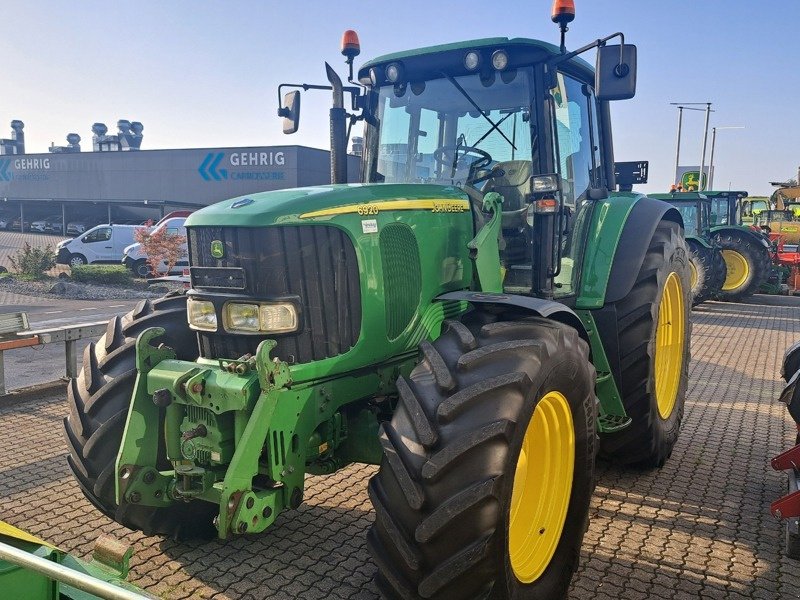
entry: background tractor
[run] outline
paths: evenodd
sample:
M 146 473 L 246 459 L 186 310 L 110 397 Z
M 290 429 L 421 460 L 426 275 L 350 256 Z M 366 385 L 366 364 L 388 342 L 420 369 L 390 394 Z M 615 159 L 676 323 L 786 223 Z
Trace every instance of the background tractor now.
M 703 191 L 702 194 L 711 200 L 711 236 L 721 249 L 727 270 L 726 279 L 718 295 L 721 300 L 736 301 L 753 294 L 766 282 L 772 269 L 769 238 L 753 226 L 742 225 L 742 200 L 748 196 L 746 191 Z
M 685 236 L 689 251 L 691 276 L 692 302 L 695 306 L 717 295 L 725 284 L 727 269 L 720 249 L 711 234 L 710 221 L 711 200 L 696 191 L 667 194 L 651 194 L 650 197 L 665 200 L 677 208 L 681 213 L 685 228 Z
M 262 531 L 303 500 L 305 474 L 328 474 L 354 461 L 381 465 L 368 485 L 376 519 L 367 541 L 377 567 L 376 584 L 388 598 L 558 598 L 566 593 L 586 530 L 596 452 L 637 465 L 660 466 L 670 456 L 683 416 L 689 354 L 690 273 L 681 215 L 672 205 L 637 194 L 616 192 L 609 103 L 635 95 L 636 47 L 608 44 L 618 33 L 567 53 L 563 36 L 575 12 L 571 2 L 557 0 L 552 17 L 562 30 L 562 47 L 531 39 L 488 38 L 401 52 L 368 61 L 353 77 L 352 62 L 360 50 L 354 32 L 345 33 L 342 49 L 351 70 L 348 85 L 326 64 L 329 84 L 294 87 L 330 91 L 332 185 L 270 192 L 228 200 L 194 213 L 186 222 L 192 289 L 139 307 L 109 323 L 106 335 L 86 349 L 81 376 L 69 383 L 66 428 L 70 468 L 96 508 L 129 528 L 176 536 L 213 533 L 222 538 Z M 361 121 L 365 128 L 363 183 L 345 186 L 347 125 Z M 293 89 L 280 105 L 286 133 L 298 129 L 301 93 Z M 596 48 L 596 69 L 577 55 Z

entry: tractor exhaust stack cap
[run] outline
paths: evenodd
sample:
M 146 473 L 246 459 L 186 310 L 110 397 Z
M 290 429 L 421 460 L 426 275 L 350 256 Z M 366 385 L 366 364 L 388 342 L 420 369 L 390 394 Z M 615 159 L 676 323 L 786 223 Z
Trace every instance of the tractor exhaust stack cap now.
M 356 31 L 352 30 L 346 30 L 343 34 L 341 44 L 341 53 L 347 58 L 348 62 L 351 61 L 360 54 L 360 43 Z

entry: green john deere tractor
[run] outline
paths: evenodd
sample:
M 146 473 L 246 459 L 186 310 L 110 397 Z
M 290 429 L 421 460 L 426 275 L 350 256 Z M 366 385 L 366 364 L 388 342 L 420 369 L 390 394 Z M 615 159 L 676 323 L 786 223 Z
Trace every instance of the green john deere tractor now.
M 674 192 L 667 194 L 650 194 L 651 198 L 661 199 L 675 206 L 681 213 L 685 227 L 685 236 L 689 250 L 691 278 L 692 304 L 697 305 L 717 295 L 725 284 L 727 269 L 722 253 L 710 231 L 710 217 L 711 201 L 702 194 L 695 192 Z
M 70 467 L 86 495 L 100 511 L 131 529 L 173 536 L 215 534 L 221 538 L 265 531 L 281 513 L 302 504 L 306 474 L 325 475 L 354 462 L 380 465 L 368 488 L 377 518 L 368 535 L 379 589 L 391 598 L 555 598 L 564 594 L 577 564 L 592 491 L 596 451 L 624 462 L 658 467 L 670 456 L 684 411 L 689 353 L 690 271 L 680 212 L 666 203 L 616 189 L 608 102 L 634 96 L 635 46 L 607 44 L 618 33 L 571 53 L 563 49 L 563 32 L 573 13 L 557 10 L 554 19 L 562 25 L 562 47 L 528 39 L 488 38 L 397 53 L 368 61 L 347 84 L 327 65 L 329 84 L 297 87 L 331 90 L 331 156 L 333 185 L 255 194 L 222 202 L 194 213 L 187 221 L 192 286 L 188 293 L 141 304 L 126 316 L 112 319 L 103 338 L 86 349 L 82 373 L 69 384 L 66 429 Z M 346 181 L 347 122 L 364 121 L 363 184 L 338 185 Z M 286 132 L 297 129 L 300 92 L 292 91 L 280 109 Z M 349 32 L 342 50 L 351 66 L 359 45 Z M 596 71 L 577 55 L 594 47 L 598 51 Z
M 711 200 L 711 236 L 721 249 L 727 272 L 725 281 L 718 295 L 721 300 L 737 301 L 756 292 L 766 282 L 772 270 L 769 238 L 752 226 L 742 225 L 741 200 L 747 197 L 747 191 L 703 191 L 702 194 Z

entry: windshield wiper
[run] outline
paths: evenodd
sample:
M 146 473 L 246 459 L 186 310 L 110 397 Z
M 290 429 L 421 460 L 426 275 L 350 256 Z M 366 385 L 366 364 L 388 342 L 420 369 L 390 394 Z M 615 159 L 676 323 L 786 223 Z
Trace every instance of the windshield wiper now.
M 501 120 L 497 122 L 496 126 L 492 127 L 475 142 L 472 146 L 476 147 L 494 131 L 498 127 L 514 113 L 510 112 L 504 116 Z
M 488 134 L 495 130 L 509 143 L 514 150 L 516 150 L 516 146 L 512 142 L 498 127 L 499 123 L 495 124 L 484 112 L 481 108 L 469 95 L 457 81 L 449 74 L 443 73 L 443 74 L 470 103 L 492 126 Z

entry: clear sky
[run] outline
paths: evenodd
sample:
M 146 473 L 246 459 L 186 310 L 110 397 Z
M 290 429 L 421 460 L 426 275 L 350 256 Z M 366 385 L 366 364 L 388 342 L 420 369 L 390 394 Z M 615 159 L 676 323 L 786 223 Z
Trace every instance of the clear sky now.
M 325 92 L 304 93 L 300 132 L 284 137 L 277 115 L 277 85 L 282 82 L 325 83 L 324 60 L 345 72 L 339 46 L 341 31 L 354 27 L 361 37 L 362 53 L 356 64 L 376 55 L 421 46 L 482 37 L 533 37 L 557 43 L 558 29 L 549 19 L 551 0 L 438 1 L 406 0 L 393 2 L 265 1 L 82 1 L 4 0 L 0 61 L 3 82 L 0 100 L 0 137 L 9 137 L 12 118 L 25 121 L 27 152 L 45 152 L 50 143 L 63 144 L 68 131 L 82 135 L 84 149 L 91 149 L 91 123 L 104 121 L 113 133 L 117 119 L 140 120 L 145 125 L 143 149 L 187 147 L 294 144 L 328 146 L 327 110 L 331 97 Z M 768 182 L 795 177 L 800 161 L 800 46 L 798 40 L 800 1 L 769 3 L 753 0 L 576 0 L 577 16 L 568 33 L 568 46 L 574 48 L 621 29 L 638 48 L 638 94 L 634 99 L 613 104 L 616 160 L 650 160 L 650 182 L 645 191 L 666 191 L 673 177 L 677 112 L 668 102 L 714 102 L 711 125 L 746 127 L 717 132 L 715 188 L 747 189 L 753 195 L 772 192 Z M 684 119 L 682 164 L 700 164 L 703 113 L 687 112 Z

